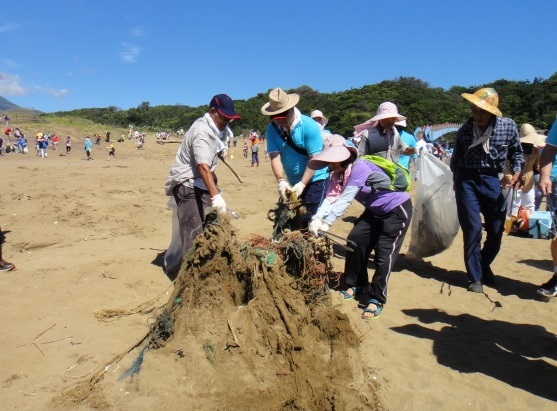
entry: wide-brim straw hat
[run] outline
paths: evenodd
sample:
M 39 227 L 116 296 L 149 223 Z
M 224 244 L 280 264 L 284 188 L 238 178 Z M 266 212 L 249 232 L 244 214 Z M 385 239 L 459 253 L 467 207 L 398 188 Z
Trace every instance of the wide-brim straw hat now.
M 527 123 L 526 123 L 521 126 L 520 131 L 520 142 L 522 143 L 535 145 L 537 147 L 541 147 L 545 146 L 545 142 L 546 136 L 539 134 L 533 126 Z
M 313 112 L 312 110 L 310 117 L 314 119 L 319 118 L 323 119 L 322 120 L 322 125 L 325 126 L 327 125 L 328 121 L 327 116 L 326 118 L 320 110 L 314 110 Z
M 299 95 L 295 93 L 291 93 L 289 94 L 285 92 L 280 88 L 274 88 L 269 94 L 269 102 L 263 105 L 261 109 L 262 114 L 270 116 L 277 114 L 282 113 L 294 107 L 299 101 Z
M 314 169 L 319 169 L 324 167 L 328 163 L 342 162 L 348 159 L 352 153 L 357 156 L 358 152 L 353 143 L 348 141 L 341 135 L 334 134 L 324 138 L 324 149 L 318 154 L 312 157 L 308 163 L 309 168 Z
M 406 120 L 406 117 L 399 114 L 397 107 L 394 103 L 390 102 L 384 102 L 379 105 L 376 115 L 369 120 L 370 122 L 377 121 L 388 118 L 395 118 L 399 121 Z
M 478 107 L 499 117 L 502 117 L 502 113 L 498 108 L 499 99 L 498 94 L 493 88 L 481 88 L 472 94 L 466 93 L 462 93 L 461 96 L 470 102 Z

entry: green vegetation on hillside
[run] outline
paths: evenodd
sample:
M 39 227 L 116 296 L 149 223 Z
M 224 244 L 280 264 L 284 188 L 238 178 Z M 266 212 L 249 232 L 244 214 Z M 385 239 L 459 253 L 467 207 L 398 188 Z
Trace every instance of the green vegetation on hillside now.
M 384 101 L 391 101 L 398 105 L 399 111 L 408 117 L 408 128 L 412 130 L 427 123 L 464 122 L 469 116 L 468 103 L 459 95 L 464 92 L 471 93 L 481 87 L 494 87 L 499 94 L 501 110 L 505 116 L 514 119 L 518 125 L 527 122 L 542 130 L 553 123 L 557 113 L 557 72 L 547 80 L 536 78 L 532 81 L 518 81 L 498 80 L 492 83 L 470 87 L 454 86 L 446 91 L 441 88 L 431 88 L 427 83 L 412 77 L 405 77 L 336 93 L 321 93 L 306 86 L 286 91 L 299 93 L 302 97 L 298 106 L 302 112 L 308 114 L 315 109 L 320 109 L 329 119 L 328 128 L 335 133 L 349 136 L 353 135 L 353 126 L 365 121 L 374 115 L 379 104 Z M 98 123 L 125 128 L 130 124 L 147 131 L 164 130 L 175 131 L 182 128 L 186 130 L 195 119 L 199 117 L 207 110 L 207 106 L 192 107 L 180 105 L 151 106 L 146 100 L 136 108 L 121 110 L 115 107 L 83 109 L 41 115 L 47 117 L 76 116 L 86 118 Z M 236 135 L 247 129 L 258 129 L 264 132 L 269 120 L 260 113 L 261 106 L 267 102 L 268 91 L 246 100 L 235 100 L 236 108 L 242 117 L 241 121 L 232 122 L 232 128 Z

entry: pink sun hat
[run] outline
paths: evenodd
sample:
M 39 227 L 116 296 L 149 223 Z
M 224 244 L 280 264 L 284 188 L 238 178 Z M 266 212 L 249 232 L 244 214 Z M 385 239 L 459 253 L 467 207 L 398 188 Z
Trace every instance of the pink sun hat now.
M 377 121 L 388 118 L 395 118 L 400 121 L 406 120 L 406 117 L 399 114 L 397 107 L 394 103 L 390 102 L 384 102 L 379 105 L 376 115 L 368 121 Z
M 324 167 L 328 163 L 342 162 L 348 159 L 353 154 L 357 157 L 357 150 L 355 146 L 341 135 L 335 134 L 336 135 L 327 136 L 324 140 L 324 149 L 318 154 L 311 158 L 308 164 L 309 168 L 314 169 L 319 169 Z

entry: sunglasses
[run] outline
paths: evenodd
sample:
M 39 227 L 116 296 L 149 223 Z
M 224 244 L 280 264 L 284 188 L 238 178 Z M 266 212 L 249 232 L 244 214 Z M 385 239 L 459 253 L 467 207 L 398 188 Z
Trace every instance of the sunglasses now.
M 217 109 L 216 111 L 218 115 L 221 119 L 221 120 L 227 124 L 231 123 L 234 120 L 231 118 L 229 118 L 220 113 L 221 112 Z
M 287 118 L 290 112 L 290 110 L 287 110 L 287 111 L 273 115 L 270 116 L 270 118 L 272 121 L 277 120 L 283 120 Z

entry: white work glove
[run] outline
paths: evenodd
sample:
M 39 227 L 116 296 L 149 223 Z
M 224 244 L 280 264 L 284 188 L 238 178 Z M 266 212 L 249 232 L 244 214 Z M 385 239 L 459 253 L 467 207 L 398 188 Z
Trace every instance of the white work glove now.
M 217 213 L 226 213 L 227 211 L 227 207 L 225 202 L 221 194 L 218 194 L 213 197 L 212 198 L 212 205 L 213 209 L 217 211 Z
M 292 187 L 292 191 L 294 191 L 297 195 L 297 196 L 299 199 L 306 185 L 304 184 L 300 181 Z
M 278 182 L 278 193 L 284 202 L 285 201 L 287 200 L 286 191 L 292 191 L 292 187 L 290 185 L 286 180 L 282 179 L 281 178 Z
M 317 218 L 313 218 L 310 223 L 308 227 L 308 231 L 315 237 L 319 237 L 319 231 L 327 232 L 329 228 L 329 225 L 323 222 L 321 219 Z

